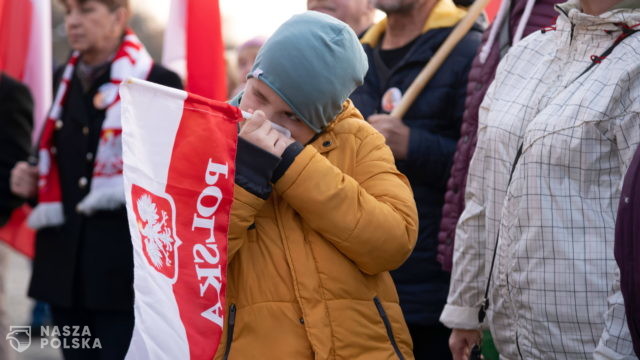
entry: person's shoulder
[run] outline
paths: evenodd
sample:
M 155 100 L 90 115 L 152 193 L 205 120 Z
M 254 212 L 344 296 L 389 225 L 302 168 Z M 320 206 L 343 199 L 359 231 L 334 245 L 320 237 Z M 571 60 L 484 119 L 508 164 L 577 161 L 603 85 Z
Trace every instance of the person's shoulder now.
M 518 53 L 535 52 L 541 54 L 545 54 L 556 48 L 555 40 L 556 30 L 548 29 L 540 29 L 526 36 L 510 48 L 508 53 Z
M 333 131 L 336 136 L 349 136 L 359 140 L 362 140 L 377 132 L 369 123 L 365 121 L 362 115 L 356 107 L 350 102 L 346 106 L 345 110 L 339 115 L 337 120 L 331 131 Z
M 53 73 L 54 79 L 60 79 L 66 67 L 66 64 L 62 64 L 64 65 L 60 65 L 56 66 Z
M 28 87 L 24 84 L 4 73 L 0 73 L 0 97 L 5 98 L 10 97 L 16 99 L 28 99 L 28 101 L 31 101 L 31 95 Z
M 53 82 L 52 86 L 53 84 L 54 95 L 57 88 L 64 72 L 66 65 L 65 63 L 64 65 L 60 65 L 56 66 L 53 72 L 53 79 L 52 77 Z
M 629 68 L 638 69 L 640 66 L 640 52 L 637 50 L 640 49 L 640 36 L 630 36 L 625 38 L 621 44 L 618 54 L 620 54 L 620 58 L 628 64 Z
M 178 89 L 183 89 L 182 81 L 178 75 L 174 72 L 168 69 L 163 66 L 158 64 L 154 64 L 152 68 L 148 77 L 148 81 L 162 85 L 172 87 Z
M 431 58 L 434 52 L 438 50 L 446 40 L 454 29 L 456 27 L 443 27 L 428 30 L 419 36 L 416 41 L 416 46 L 420 48 L 414 52 L 414 56 Z M 475 26 L 463 36 L 453 49 L 448 58 L 457 58 L 459 57 L 470 58 L 474 57 L 482 41 L 482 31 L 479 27 Z
M 545 59 L 554 59 L 557 47 L 555 39 L 555 30 L 546 30 L 542 29 L 534 32 L 525 37 L 510 48 L 502 59 L 499 66 L 503 68 L 515 69 L 521 76 L 532 71 L 536 71 L 536 67 L 531 64 L 539 63 Z
M 493 82 L 494 86 L 501 91 L 511 92 L 513 87 L 522 86 L 522 79 L 537 79 L 541 76 L 546 76 L 542 69 L 556 60 L 556 46 L 553 31 L 536 31 L 523 39 L 509 49 L 505 55 L 500 61 L 496 70 L 496 76 Z M 502 95 L 508 97 L 512 95 L 507 93 Z M 511 87 L 502 85 L 511 83 Z
M 483 32 L 480 27 L 474 26 L 460 41 L 454 49 L 453 53 L 459 56 L 470 57 L 475 57 L 476 53 L 482 42 Z

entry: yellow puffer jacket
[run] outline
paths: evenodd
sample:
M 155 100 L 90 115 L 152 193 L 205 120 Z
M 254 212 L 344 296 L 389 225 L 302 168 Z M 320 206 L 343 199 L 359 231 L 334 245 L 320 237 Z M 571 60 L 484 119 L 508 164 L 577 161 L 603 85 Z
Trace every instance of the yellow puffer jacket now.
M 346 359 L 350 360 L 413 359 L 411 340 L 399 306 L 396 291 L 388 271 L 400 266 L 412 251 L 417 235 L 417 212 L 408 180 L 396 169 L 392 155 L 382 136 L 363 120 L 357 109 L 347 100 L 341 113 L 322 135 L 300 153 L 279 181 L 266 202 L 236 185 L 229 232 L 229 251 L 227 309 L 227 321 L 216 359 L 245 360 L 262 359 Z

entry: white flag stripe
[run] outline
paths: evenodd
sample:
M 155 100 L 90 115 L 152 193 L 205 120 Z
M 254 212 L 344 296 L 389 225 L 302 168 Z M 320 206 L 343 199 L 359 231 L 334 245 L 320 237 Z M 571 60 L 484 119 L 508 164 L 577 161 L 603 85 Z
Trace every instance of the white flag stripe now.
M 51 16 L 51 0 L 31 0 L 33 7 L 28 53 L 25 65 L 25 71 L 23 81 L 30 88 L 34 101 L 34 128 L 32 138 L 35 142 L 41 133 L 41 129 L 51 104 L 52 92 L 52 59 Z
M 186 79 L 186 0 L 171 0 L 171 10 L 169 14 L 169 18 L 165 29 L 162 56 L 162 64 L 177 73 L 183 80 Z
M 132 178 L 139 184 L 143 184 L 146 189 L 157 194 L 164 194 L 175 136 L 182 117 L 184 101 L 188 95 L 184 92 L 156 85 L 140 80 L 131 79 L 124 82 L 120 89 L 122 101 L 123 153 L 125 186 L 129 222 L 134 250 L 135 324 L 132 340 L 126 359 L 189 359 L 189 349 L 185 330 L 180 317 L 178 306 L 173 295 L 173 281 L 155 271 L 149 271 L 142 247 L 142 241 L 135 218 L 131 214 L 135 205 L 132 199 Z
M 122 100 L 123 158 L 124 164 L 124 172 L 145 170 L 146 174 L 131 174 L 135 177 L 144 176 L 150 183 L 147 189 L 156 193 L 164 193 L 174 137 L 182 116 L 184 100 L 188 97 L 186 92 L 165 87 L 137 79 L 127 79 L 120 88 L 120 93 Z M 126 165 L 134 162 L 145 166 L 130 167 Z M 154 136 L 154 134 L 167 134 L 164 136 Z

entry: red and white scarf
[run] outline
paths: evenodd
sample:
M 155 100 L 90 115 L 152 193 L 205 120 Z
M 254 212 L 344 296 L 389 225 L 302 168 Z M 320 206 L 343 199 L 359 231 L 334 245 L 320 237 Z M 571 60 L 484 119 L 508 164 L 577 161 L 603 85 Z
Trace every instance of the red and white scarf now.
M 153 60 L 133 31 L 127 30 L 122 42 L 113 59 L 110 70 L 110 82 L 101 86 L 94 102 L 101 108 L 105 108 L 106 112 L 100 135 L 100 139 L 94 165 L 90 191 L 87 195 L 77 206 L 77 210 L 87 216 L 99 210 L 112 210 L 124 205 L 125 199 L 122 172 L 121 108 L 118 89 L 121 82 L 130 77 L 147 79 L 153 65 Z M 68 94 L 75 68 L 81 54 L 75 50 L 65 68 L 51 110 L 45 124 L 39 147 L 39 161 L 38 204 L 29 216 L 28 225 L 35 229 L 63 225 L 64 219 L 58 165 L 54 143 L 55 131 L 63 127 L 62 114 Z

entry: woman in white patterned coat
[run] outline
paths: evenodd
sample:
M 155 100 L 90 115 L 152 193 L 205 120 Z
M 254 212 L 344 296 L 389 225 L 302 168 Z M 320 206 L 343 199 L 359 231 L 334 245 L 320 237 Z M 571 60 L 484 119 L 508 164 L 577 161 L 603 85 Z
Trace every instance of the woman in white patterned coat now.
M 471 163 L 467 182 L 466 207 L 457 227 L 453 270 L 448 302 L 440 320 L 454 330 L 450 342 L 455 359 L 462 359 L 479 337 L 477 330 L 482 326 L 478 314 L 485 297 L 485 289 L 489 277 L 487 321 L 503 359 L 635 359 L 625 317 L 617 267 L 613 254 L 615 220 L 622 179 L 640 139 L 640 0 L 571 0 L 557 7 L 559 14 L 556 26 L 533 34 L 512 48 L 500 65 L 495 79 L 481 107 L 477 149 Z

